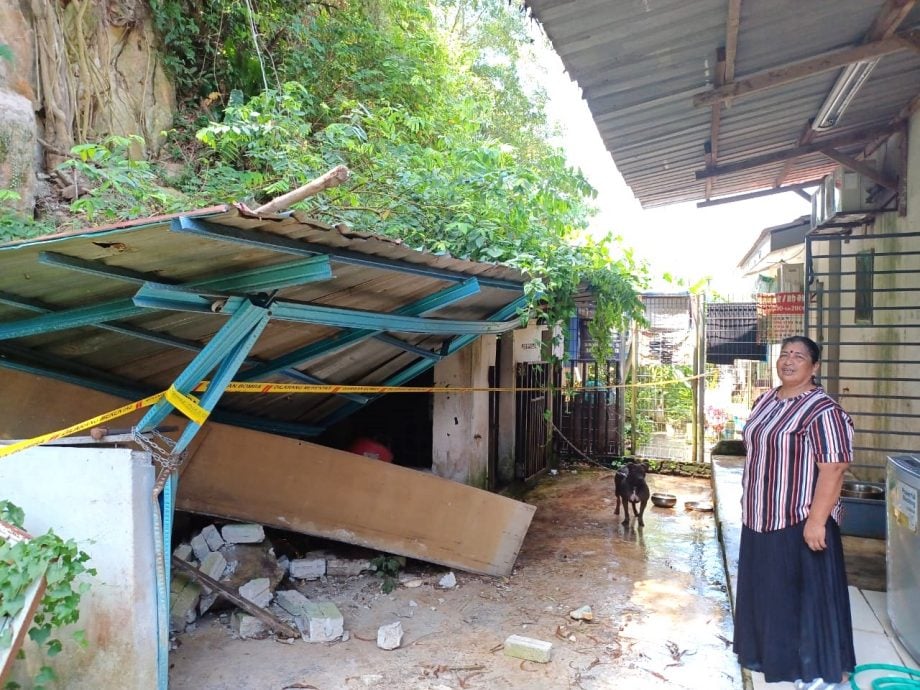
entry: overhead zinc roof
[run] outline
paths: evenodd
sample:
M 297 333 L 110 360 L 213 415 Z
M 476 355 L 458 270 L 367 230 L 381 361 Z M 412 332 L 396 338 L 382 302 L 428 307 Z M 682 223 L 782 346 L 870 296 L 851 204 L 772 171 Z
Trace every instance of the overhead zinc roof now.
M 298 214 L 260 219 L 233 207 L 219 207 L 0 245 L 0 366 L 55 377 L 133 399 L 166 389 L 227 321 L 234 298 L 268 301 L 273 314 L 236 380 L 355 385 L 400 385 L 484 333 L 499 333 L 518 326 L 525 276 L 511 268 L 419 252 L 387 238 L 330 226 Z M 313 436 L 373 399 L 374 395 L 257 395 L 230 392 L 222 398 L 214 419 L 299 436 Z
M 647 0 L 624 2 L 605 0 L 526 0 L 572 77 L 581 88 L 603 140 L 628 185 L 644 207 L 713 198 L 815 180 L 828 173 L 839 164 L 818 152 L 719 174 L 708 181 L 699 175 L 709 168 L 744 162 L 756 156 L 779 155 L 797 147 L 841 71 L 839 67 L 732 99 L 718 107 L 694 104 L 694 96 L 711 92 L 717 81 L 717 50 L 736 41 L 735 59 L 727 58 L 736 82 L 763 71 L 870 40 L 869 29 L 879 17 L 889 33 L 906 30 L 920 23 L 920 10 L 914 7 L 905 18 L 902 8 L 910 9 L 917 0 L 837 0 L 833 2 L 790 0 L 755 1 L 751 0 Z M 892 123 L 920 91 L 920 59 L 915 48 L 884 55 L 834 128 L 812 136 L 811 143 L 840 141 L 841 136 Z M 834 146 L 839 151 L 855 155 L 870 137 L 857 137 L 856 141 Z M 736 31 L 732 31 L 732 7 L 740 12 Z M 714 150 L 716 158 L 707 160 L 707 150 Z

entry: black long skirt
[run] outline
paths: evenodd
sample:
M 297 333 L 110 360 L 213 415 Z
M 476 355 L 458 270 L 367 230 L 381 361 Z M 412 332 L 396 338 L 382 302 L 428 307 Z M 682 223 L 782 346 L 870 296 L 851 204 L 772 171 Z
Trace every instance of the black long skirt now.
M 805 521 L 781 530 L 759 533 L 743 526 L 740 547 L 735 618 L 734 650 L 742 667 L 763 673 L 767 682 L 793 681 L 797 679 L 811 680 L 819 677 L 832 682 L 840 681 L 845 673 L 852 672 L 855 662 L 851 616 L 841 537 L 837 523 L 829 518 L 826 530 L 826 550 L 818 552 L 810 551 L 803 538 Z

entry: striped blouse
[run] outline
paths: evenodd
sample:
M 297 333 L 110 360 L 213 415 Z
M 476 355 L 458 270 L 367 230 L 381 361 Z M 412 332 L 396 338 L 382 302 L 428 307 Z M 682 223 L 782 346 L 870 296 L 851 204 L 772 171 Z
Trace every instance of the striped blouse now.
M 743 476 L 742 520 L 744 525 L 757 532 L 767 532 L 791 526 L 807 518 L 815 489 L 818 473 L 817 463 L 851 462 L 852 458 L 853 422 L 845 412 L 820 386 L 784 401 L 777 396 L 777 389 L 764 394 L 756 401 L 743 432 L 747 455 Z M 842 505 L 839 498 L 830 515 L 839 523 L 842 516 Z

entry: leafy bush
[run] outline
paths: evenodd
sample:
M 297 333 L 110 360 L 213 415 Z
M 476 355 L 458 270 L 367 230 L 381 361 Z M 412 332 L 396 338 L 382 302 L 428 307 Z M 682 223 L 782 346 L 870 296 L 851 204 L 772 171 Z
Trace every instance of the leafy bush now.
M 28 632 L 30 638 L 38 644 L 43 654 L 52 657 L 63 651 L 63 642 L 52 635 L 56 628 L 77 622 L 80 614 L 79 605 L 82 595 L 88 591 L 90 584 L 83 582 L 76 584 L 76 578 L 82 574 L 95 575 L 96 571 L 85 566 L 90 557 L 78 548 L 73 540 L 64 540 L 49 530 L 46 534 L 13 544 L 0 538 L 0 621 L 5 617 L 13 618 L 21 611 L 25 603 L 25 594 L 37 578 L 44 576 L 46 587 Z M 3 499 L 0 503 L 0 519 L 22 528 L 25 515 L 21 508 Z M 34 688 L 43 688 L 45 684 L 56 680 L 53 669 L 45 664 L 33 680 Z M 12 630 L 4 627 L 0 632 L 0 649 L 7 648 L 12 644 Z M 86 645 L 84 631 L 73 632 L 73 641 L 82 646 Z M 6 689 L 18 688 L 17 683 L 6 683 Z

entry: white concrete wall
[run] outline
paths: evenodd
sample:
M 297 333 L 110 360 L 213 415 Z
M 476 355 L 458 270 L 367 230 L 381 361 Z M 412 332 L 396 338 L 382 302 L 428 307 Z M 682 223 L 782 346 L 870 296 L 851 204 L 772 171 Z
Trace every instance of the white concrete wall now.
M 70 630 L 84 630 L 88 644 L 84 650 L 75 643 L 66 630 L 59 635 L 65 650 L 52 659 L 39 658 L 36 643 L 26 640 L 26 661 L 17 662 L 13 677 L 25 687 L 31 687 L 30 676 L 20 676 L 45 664 L 53 666 L 64 688 L 152 688 L 156 686 L 156 657 L 155 592 L 151 497 L 154 478 L 148 455 L 127 449 L 75 448 L 50 446 L 30 449 L 0 460 L 0 499 L 8 499 L 25 510 L 25 529 L 35 536 L 52 530 L 64 539 L 73 539 L 92 559 L 85 565 L 97 569 L 97 576 L 85 578 L 92 585 L 81 601 L 81 618 Z
M 434 395 L 433 407 L 432 472 L 439 476 L 480 488 L 488 487 L 488 481 L 489 397 L 487 391 Z M 434 386 L 488 388 L 488 368 L 494 364 L 495 348 L 495 336 L 485 336 L 436 364 L 434 372 Z
M 533 363 L 547 360 L 542 351 L 543 338 L 547 327 L 532 324 L 524 328 L 518 329 L 512 332 L 513 340 L 514 363 L 522 362 Z

